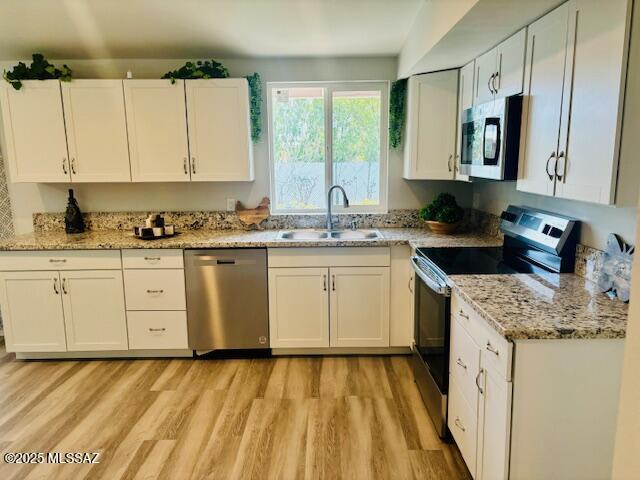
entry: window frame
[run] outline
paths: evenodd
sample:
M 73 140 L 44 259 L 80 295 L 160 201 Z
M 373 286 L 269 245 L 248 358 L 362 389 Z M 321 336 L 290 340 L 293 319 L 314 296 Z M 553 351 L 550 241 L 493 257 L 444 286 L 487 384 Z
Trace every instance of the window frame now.
M 275 204 L 275 173 L 273 137 L 273 111 L 272 104 L 273 90 L 291 88 L 324 88 L 325 173 L 324 195 L 333 183 L 333 157 L 332 152 L 333 116 L 333 92 L 373 90 L 380 91 L 381 99 L 380 128 L 379 204 L 375 205 L 356 205 L 346 208 L 336 203 L 332 203 L 332 213 L 339 214 L 347 214 L 362 213 L 371 214 L 388 212 L 388 176 L 389 168 L 388 164 L 389 152 L 388 140 L 389 98 L 390 82 L 386 80 L 366 80 L 362 81 L 322 81 L 300 82 L 267 82 L 267 90 L 268 151 L 270 195 L 272 202 L 271 215 L 308 215 L 327 214 L 327 205 L 318 209 L 278 209 Z

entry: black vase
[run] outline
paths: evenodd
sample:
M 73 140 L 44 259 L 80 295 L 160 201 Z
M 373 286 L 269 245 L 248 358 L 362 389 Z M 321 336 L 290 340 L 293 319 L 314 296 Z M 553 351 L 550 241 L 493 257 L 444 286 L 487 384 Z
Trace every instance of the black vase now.
M 73 189 L 69 189 L 69 194 L 68 203 L 65 216 L 65 230 L 67 234 L 81 233 L 85 231 L 85 226 L 82 214 L 73 193 Z

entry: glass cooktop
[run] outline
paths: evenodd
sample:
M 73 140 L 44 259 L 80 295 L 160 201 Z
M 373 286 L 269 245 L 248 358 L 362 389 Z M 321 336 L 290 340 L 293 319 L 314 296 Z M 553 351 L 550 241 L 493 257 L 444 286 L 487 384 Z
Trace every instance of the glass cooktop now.
M 531 271 L 531 266 L 514 258 L 505 258 L 503 247 L 443 247 L 439 248 L 418 248 L 419 253 L 431 261 L 447 275 L 464 274 L 503 274 L 526 273 Z

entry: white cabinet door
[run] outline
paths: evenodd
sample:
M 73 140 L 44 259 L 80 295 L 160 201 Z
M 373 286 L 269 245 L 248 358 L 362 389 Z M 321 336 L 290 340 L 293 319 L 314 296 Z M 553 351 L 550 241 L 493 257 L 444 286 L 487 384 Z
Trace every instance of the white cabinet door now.
M 526 38 L 526 27 L 500 44 L 496 47 L 497 55 L 497 66 L 495 79 L 493 83 L 496 93 L 496 98 L 520 94 L 523 90 L 524 70 Z
M 330 343 L 332 347 L 389 347 L 389 267 L 341 267 L 330 269 L 330 327 L 331 336 Z
M 124 98 L 122 80 L 75 80 L 62 83 L 62 94 L 69 153 L 71 177 L 73 182 L 127 182 L 131 181 Z
M 172 181 L 190 181 L 190 173 L 184 80 L 176 80 L 174 84 L 167 80 L 124 80 L 124 87 L 127 123 L 131 162 L 131 177 L 134 182 Z
M 272 348 L 329 347 L 329 321 L 328 268 L 271 268 L 268 273 L 269 281 L 269 302 L 270 344 Z
M 455 170 L 455 179 L 461 181 L 469 181 L 469 176 L 460 173 L 460 169 L 461 135 L 462 115 L 465 110 L 473 107 L 474 94 L 475 60 L 460 69 L 459 77 L 458 98 L 458 111 L 456 123 L 456 130 L 457 134 L 456 139 Z
M 564 98 L 571 98 L 563 106 L 563 121 L 561 127 L 556 195 L 565 198 L 607 204 L 614 202 L 617 173 L 627 56 L 631 2 L 627 0 L 612 0 L 605 2 L 586 0 L 574 0 L 569 3 L 569 42 L 565 75 Z
M 456 147 L 456 129 L 451 127 L 456 125 L 458 86 L 458 70 L 450 70 L 434 73 L 415 76 L 409 78 L 407 138 L 405 146 L 404 179 L 415 179 L 450 180 L 454 178 L 454 158 Z
M 527 43 L 528 47 L 525 68 L 525 80 L 517 189 L 521 191 L 549 195 L 554 195 L 554 178 L 555 158 L 561 119 L 567 38 L 568 4 L 565 3 L 528 27 Z
M 6 272 L 0 273 L 0 295 L 1 307 L 7 351 L 12 352 L 66 352 L 65 329 L 61 293 L 61 285 L 58 271 L 31 271 L 29 272 Z
M 497 69 L 496 47 L 476 59 L 475 64 L 476 71 L 475 76 L 476 87 L 474 103 L 476 105 L 484 103 L 493 100 L 494 96 L 494 80 Z
M 252 146 L 250 135 L 249 96 L 248 83 L 245 78 L 230 79 L 186 80 L 186 88 L 189 146 L 191 157 L 191 181 L 252 181 L 254 177 Z
M 0 89 L 0 95 L 5 139 L 12 182 L 70 182 L 67 146 L 60 86 L 60 80 L 24 81 L 21 90 L 16 90 L 6 83 Z
M 94 271 L 69 271 L 61 272 L 62 279 L 61 284 L 68 351 L 75 351 L 127 350 L 128 346 L 122 272 L 115 270 L 96 270 Z
M 508 479 L 509 454 L 511 419 L 512 383 L 506 381 L 498 375 L 493 373 L 491 369 L 483 369 L 484 384 L 480 398 L 478 442 L 477 480 L 495 480 Z

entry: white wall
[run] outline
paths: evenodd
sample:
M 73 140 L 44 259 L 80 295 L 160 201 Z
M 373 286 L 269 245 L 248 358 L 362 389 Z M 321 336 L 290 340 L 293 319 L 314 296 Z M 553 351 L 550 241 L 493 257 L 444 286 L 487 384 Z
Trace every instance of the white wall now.
M 227 198 L 234 198 L 248 205 L 255 205 L 265 196 L 269 196 L 268 157 L 266 106 L 263 106 L 263 140 L 254 146 L 257 179 L 251 183 L 205 183 L 101 184 L 73 185 L 81 207 L 86 211 L 196 210 L 225 210 Z M 375 57 L 371 58 L 269 59 L 218 59 L 230 70 L 231 76 L 242 76 L 258 71 L 264 81 L 363 80 L 395 80 L 397 70 L 397 59 L 392 57 Z M 457 196 L 462 206 L 470 206 L 471 192 L 466 186 L 451 182 L 406 181 L 402 179 L 402 154 L 392 150 L 389 156 L 389 209 L 418 208 L 441 191 L 449 191 Z M 41 211 L 64 211 L 69 184 L 9 184 L 16 233 L 32 231 L 31 213 Z M 181 66 L 185 60 L 138 60 L 124 59 L 120 60 L 51 60 L 55 64 L 67 63 L 73 70 L 75 78 L 123 78 L 130 69 L 136 78 L 158 78 L 167 71 Z M 0 62 L 0 70 L 11 67 L 17 62 Z

